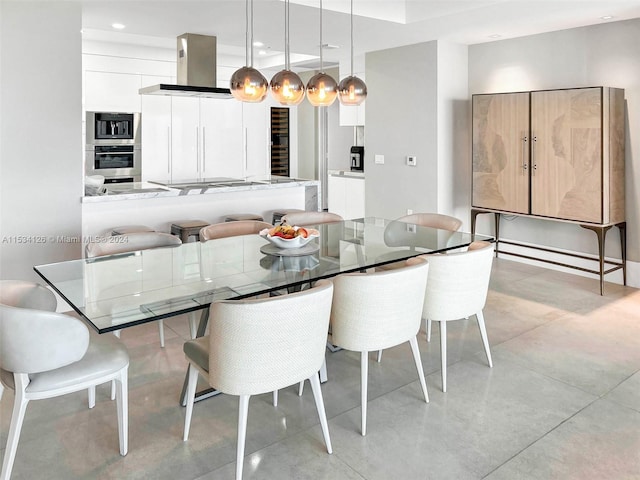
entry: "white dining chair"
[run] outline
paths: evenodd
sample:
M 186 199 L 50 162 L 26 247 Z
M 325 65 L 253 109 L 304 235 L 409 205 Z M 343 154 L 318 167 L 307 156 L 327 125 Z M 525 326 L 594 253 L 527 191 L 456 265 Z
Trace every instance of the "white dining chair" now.
M 318 373 L 324 361 L 326 336 L 331 308 L 333 288 L 331 281 L 321 280 L 314 288 L 300 292 L 274 297 L 245 300 L 216 301 L 211 305 L 210 318 L 210 334 L 185 343 L 184 350 L 189 366 L 186 413 L 183 440 L 188 440 L 196 388 L 199 372 L 204 376 L 212 387 L 223 393 L 239 396 L 236 479 L 242 479 L 243 463 L 249 401 L 251 396 L 275 391 L 306 379 L 310 380 L 328 454 L 332 452 L 331 444 Z
M 116 337 L 91 334 L 81 320 L 70 316 L 44 310 L 25 308 L 26 303 L 44 308 L 51 306 L 51 300 L 46 299 L 45 288 L 29 282 L 5 283 L 0 284 L 1 295 L 0 314 L 0 378 L 2 385 L 15 391 L 14 404 L 0 478 L 4 480 L 10 478 L 17 451 L 20 434 L 28 403 L 32 400 L 46 399 L 86 389 L 95 389 L 96 385 L 112 381 L 116 381 L 117 397 L 117 408 L 120 454 L 126 456 L 128 448 L 128 395 L 127 378 L 129 357 L 126 349 Z
M 427 342 L 431 340 L 431 322 L 435 321 L 439 323 L 440 337 L 442 384 L 442 390 L 446 393 L 447 383 L 447 349 L 446 328 L 447 322 L 468 318 L 475 314 L 489 367 L 492 367 L 492 359 L 484 320 L 483 311 L 487 297 L 493 259 L 493 243 L 478 241 L 472 243 L 466 252 L 455 253 L 444 255 L 428 255 L 420 257 L 427 259 L 430 265 L 429 280 L 427 284 L 424 300 L 423 316 L 426 320 Z
M 293 226 L 303 226 L 323 224 L 344 221 L 343 217 L 337 214 L 329 212 L 304 211 L 300 212 L 296 212 L 290 213 L 281 218 L 281 222 Z
M 242 221 L 237 221 L 218 223 L 210 225 L 201 229 L 199 236 L 201 242 L 221 238 L 227 238 L 235 236 L 244 235 L 257 234 L 264 229 L 268 229 L 272 228 L 272 225 L 266 222 L 255 220 L 240 220 Z
M 92 258 L 110 255 L 127 253 L 155 248 L 180 246 L 182 242 L 179 237 L 165 233 L 157 232 L 136 232 L 118 235 L 112 240 L 88 242 L 85 251 L 87 258 Z M 191 338 L 195 338 L 197 325 L 197 313 L 190 313 L 188 317 Z M 158 322 L 160 342 L 161 347 L 164 348 L 165 344 L 164 327 L 163 321 L 161 318 Z M 115 336 L 120 336 L 120 331 L 114 331 Z
M 361 353 L 361 434 L 366 436 L 367 420 L 368 353 L 409 342 L 425 400 L 428 404 L 429 398 L 417 341 L 417 334 L 420 328 L 423 303 L 430 265 L 422 259 L 409 259 L 404 267 L 383 272 L 345 274 L 334 278 L 334 295 L 331 316 L 331 324 L 334 343 L 344 349 Z

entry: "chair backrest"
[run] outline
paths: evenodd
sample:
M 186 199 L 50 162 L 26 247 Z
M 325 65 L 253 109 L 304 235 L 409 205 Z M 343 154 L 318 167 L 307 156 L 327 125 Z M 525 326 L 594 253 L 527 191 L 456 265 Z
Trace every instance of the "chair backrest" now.
M 458 231 L 462 224 L 462 221 L 454 217 L 442 214 L 434 213 L 416 213 L 399 217 L 397 221 L 414 224 L 422 226 L 444 229 L 452 231 Z
M 223 392 L 236 395 L 265 393 L 289 386 L 309 377 L 321 368 L 324 359 L 333 289 L 331 281 L 318 281 L 314 288 L 297 293 L 263 299 L 215 302 L 211 305 L 210 318 L 209 384 Z
M 427 255 L 419 258 L 426 258 L 430 264 L 429 279 L 426 288 L 423 314 L 425 318 L 442 321 L 461 319 L 477 313 L 483 309 L 486 302 L 493 258 L 493 244 L 488 242 L 474 242 L 467 251 L 458 253 Z
M 270 224 L 262 221 L 246 220 L 241 221 L 236 221 L 213 224 L 201 229 L 199 234 L 200 240 L 203 242 L 219 238 L 224 238 L 242 235 L 256 234 L 266 228 L 268 229 L 274 227 Z
M 305 211 L 303 212 L 296 212 L 290 213 L 282 217 L 282 222 L 292 226 L 302 226 L 322 224 L 344 221 L 343 217 L 337 214 L 328 212 L 323 212 Z
M 57 307 L 57 301 L 53 292 L 39 284 L 33 282 L 17 280 L 2 280 L 0 283 L 0 303 L 9 306 L 49 311 L 55 311 Z
M 105 237 L 102 241 L 88 243 L 86 247 L 86 257 L 91 258 L 122 253 L 126 253 L 160 247 L 180 246 L 182 242 L 179 237 L 161 232 L 137 232 L 109 237 Z
M 82 321 L 76 318 L 52 312 L 9 306 L 0 304 L 0 368 L 9 372 L 31 374 L 56 369 L 80 360 L 86 353 L 89 343 L 89 331 Z
M 388 348 L 410 340 L 418 333 L 421 322 L 424 295 L 430 266 L 426 261 L 417 259 L 410 262 L 404 267 L 388 271 L 364 274 L 360 273 L 345 274 L 334 278 L 334 294 L 331 319 L 333 343 L 349 350 L 358 351 L 370 351 Z

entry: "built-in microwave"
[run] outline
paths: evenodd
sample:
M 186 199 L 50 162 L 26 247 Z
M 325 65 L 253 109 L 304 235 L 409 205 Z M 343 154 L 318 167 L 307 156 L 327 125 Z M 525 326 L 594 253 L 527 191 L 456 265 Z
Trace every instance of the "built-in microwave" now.
M 140 113 L 106 112 L 86 112 L 86 145 L 107 144 L 140 144 Z
M 140 181 L 141 177 L 141 151 L 139 145 L 87 145 L 85 153 L 85 175 L 101 175 L 105 177 L 105 183 L 116 183 L 126 181 Z

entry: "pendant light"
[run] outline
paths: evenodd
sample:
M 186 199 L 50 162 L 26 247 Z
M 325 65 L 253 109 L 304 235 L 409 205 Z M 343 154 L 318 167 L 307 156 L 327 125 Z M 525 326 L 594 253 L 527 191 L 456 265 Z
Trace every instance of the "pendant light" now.
M 365 99 L 367 95 L 367 88 L 365 82 L 353 74 L 354 69 L 353 26 L 353 0 L 351 0 L 351 68 L 350 75 L 341 80 L 338 86 L 338 94 L 340 102 L 344 105 L 353 106 L 360 105 Z
M 322 25 L 322 0 L 320 0 L 320 72 L 313 76 L 309 81 L 307 85 L 307 97 L 310 103 L 314 106 L 329 106 L 335 101 L 337 94 L 337 83 L 332 77 L 323 71 L 323 60 Z
M 255 103 L 263 101 L 267 93 L 268 83 L 265 77 L 257 70 L 253 66 L 253 0 L 251 0 L 251 10 L 250 14 L 251 20 L 250 36 L 249 33 L 249 0 L 246 0 L 246 49 L 245 66 L 235 71 L 231 77 L 230 84 L 230 89 L 233 96 L 240 101 Z M 249 56 L 249 48 L 251 48 L 251 53 Z
M 272 95 L 281 105 L 298 105 L 304 99 L 305 89 L 305 85 L 297 74 L 290 70 L 289 22 L 289 18 L 290 0 L 285 0 L 285 69 L 275 74 L 271 80 L 270 85 Z

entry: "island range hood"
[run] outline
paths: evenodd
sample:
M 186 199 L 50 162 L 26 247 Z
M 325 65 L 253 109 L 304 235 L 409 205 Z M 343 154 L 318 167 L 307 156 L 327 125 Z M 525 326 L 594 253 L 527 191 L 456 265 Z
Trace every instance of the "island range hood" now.
M 143 95 L 161 95 L 184 96 L 231 99 L 232 97 L 230 89 L 216 87 L 217 37 L 187 33 L 177 37 L 177 84 L 160 84 L 142 88 L 138 92 Z

